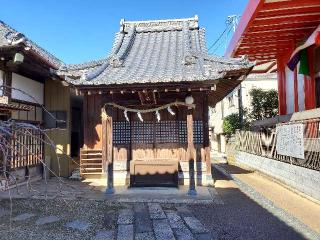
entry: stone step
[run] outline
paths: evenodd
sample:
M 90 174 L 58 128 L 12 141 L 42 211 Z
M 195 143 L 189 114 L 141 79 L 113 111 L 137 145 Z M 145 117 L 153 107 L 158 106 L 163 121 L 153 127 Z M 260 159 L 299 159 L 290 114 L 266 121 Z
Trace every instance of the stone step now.
M 118 221 L 117 219 L 117 224 L 133 224 L 134 220 L 134 213 L 132 209 L 121 209 L 119 212 Z
M 165 239 L 166 240 L 175 240 L 174 234 L 171 228 L 170 227 L 169 223 L 167 219 L 155 219 L 157 220 L 153 220 L 153 225 L 155 236 L 156 239 L 159 240 Z
M 118 224 L 117 236 L 117 240 L 134 240 L 134 229 L 132 224 L 128 224 L 122 225 L 123 224 L 119 225 Z
M 208 230 L 197 218 L 193 217 L 184 217 L 184 220 L 190 229 L 191 229 L 192 233 L 197 234 L 202 233 L 206 233 L 210 232 Z
M 166 217 L 166 216 L 160 205 L 161 204 L 155 203 L 148 203 L 150 218 L 153 219 L 165 219 Z

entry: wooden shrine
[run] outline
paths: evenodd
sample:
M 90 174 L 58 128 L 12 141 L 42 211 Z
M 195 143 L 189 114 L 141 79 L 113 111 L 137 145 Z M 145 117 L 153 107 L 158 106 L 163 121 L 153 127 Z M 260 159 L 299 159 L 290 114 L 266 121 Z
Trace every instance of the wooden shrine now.
M 179 184 L 204 185 L 213 184 L 212 180 L 208 123 L 208 107 L 213 106 L 236 87 L 252 69 L 253 65 L 244 58 L 232 59 L 208 55 L 206 47 L 204 29 L 198 26 L 198 17 L 183 19 L 129 22 L 122 20 L 110 54 L 106 59 L 66 67 L 59 70 L 59 74 L 77 89 L 77 93 L 83 97 L 84 135 L 84 145 L 81 151 L 81 174 L 85 177 L 108 177 L 109 190 L 115 185 L 146 186 L 175 186 Z

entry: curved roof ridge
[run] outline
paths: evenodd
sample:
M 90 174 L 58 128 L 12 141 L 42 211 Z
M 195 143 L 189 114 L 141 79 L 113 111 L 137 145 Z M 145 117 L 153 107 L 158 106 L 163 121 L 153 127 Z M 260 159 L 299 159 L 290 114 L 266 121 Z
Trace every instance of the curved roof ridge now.
M 109 59 L 107 58 L 102 58 L 104 59 L 92 60 L 87 62 L 76 64 L 69 64 L 63 65 L 60 67 L 60 71 L 63 67 L 64 68 L 68 70 L 83 70 L 89 68 L 95 67 L 101 65 L 107 61 Z
M 195 62 L 195 58 L 191 53 L 193 50 L 191 46 L 190 40 L 191 41 L 190 37 L 189 23 L 187 22 L 183 22 L 182 33 L 183 33 L 184 55 L 183 64 L 187 65 L 196 63 Z
M 126 38 L 124 38 L 124 33 L 121 33 L 122 36 L 116 47 L 115 51 L 114 52 L 110 54 L 110 64 L 114 67 L 120 67 L 123 63 L 124 58 L 127 53 L 130 49 L 134 40 L 135 32 L 135 26 L 132 26 L 128 32 Z
M 198 17 L 196 14 L 194 17 L 190 18 L 172 19 L 160 20 L 156 20 L 134 21 L 125 21 L 123 18 L 120 22 L 120 26 L 123 31 L 126 31 L 133 26 L 135 26 L 137 32 L 159 31 L 161 31 L 182 30 L 183 26 L 183 24 L 188 23 L 190 29 L 198 29 L 199 27 L 198 21 Z
M 120 24 L 125 24 L 123 25 L 129 24 L 138 25 L 142 25 L 147 24 L 145 25 L 154 24 L 158 24 L 156 25 L 163 24 L 177 23 L 184 22 L 198 22 L 198 17 L 196 14 L 194 17 L 188 18 L 184 18 L 168 19 L 150 20 L 131 21 L 127 21 L 123 19 L 120 22 Z

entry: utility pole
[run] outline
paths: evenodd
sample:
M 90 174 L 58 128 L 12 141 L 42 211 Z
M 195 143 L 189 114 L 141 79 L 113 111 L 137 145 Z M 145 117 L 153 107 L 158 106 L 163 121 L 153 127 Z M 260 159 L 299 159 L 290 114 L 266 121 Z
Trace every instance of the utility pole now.
M 243 126 L 243 110 L 242 93 L 242 87 L 240 82 L 238 90 L 238 109 L 239 115 L 240 125 Z M 236 31 L 237 25 L 238 25 L 240 16 L 238 15 L 230 15 L 227 17 L 226 24 L 228 25 L 232 25 L 233 33 Z

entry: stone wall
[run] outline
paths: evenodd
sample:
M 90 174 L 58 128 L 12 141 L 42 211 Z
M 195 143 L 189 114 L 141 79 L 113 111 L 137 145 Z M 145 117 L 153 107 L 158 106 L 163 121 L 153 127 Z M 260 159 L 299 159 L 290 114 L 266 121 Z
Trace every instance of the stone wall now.
M 6 179 L 2 177 L 0 179 L 0 190 L 4 190 L 5 189 L 9 186 L 14 186 L 17 184 L 21 184 L 25 183 L 28 179 L 32 181 L 38 180 L 42 178 L 43 170 L 41 165 L 37 165 L 33 166 L 29 166 L 28 171 L 26 167 L 15 169 L 10 172 L 10 176 Z
M 301 192 L 315 199 L 320 200 L 320 172 L 313 170 L 286 163 L 271 159 L 247 153 L 239 151 L 237 151 L 235 161 L 236 159 L 236 163 L 243 164 L 249 167 L 257 170 L 268 175 Z

